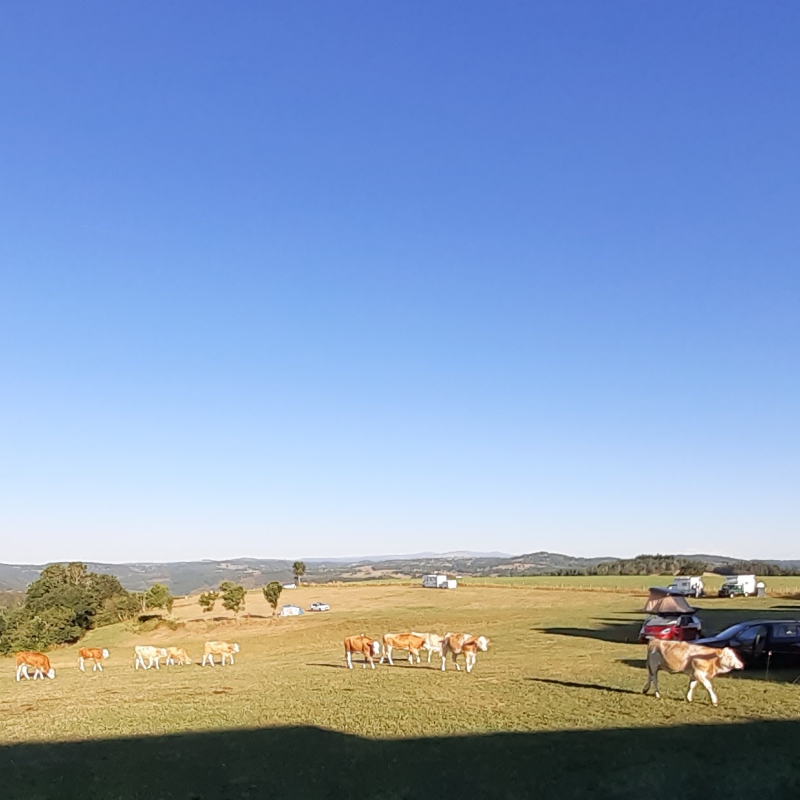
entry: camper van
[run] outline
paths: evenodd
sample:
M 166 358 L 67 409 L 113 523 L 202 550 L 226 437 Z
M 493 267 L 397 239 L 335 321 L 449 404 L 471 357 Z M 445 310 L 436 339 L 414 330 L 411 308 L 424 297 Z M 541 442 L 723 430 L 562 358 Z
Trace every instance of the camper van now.
M 751 596 L 757 594 L 757 584 L 755 575 L 733 575 L 726 577 L 718 593 L 719 597 Z
M 689 576 L 677 576 L 669 587 L 669 590 L 679 593 L 685 596 L 689 596 L 698 598 L 704 596 L 704 585 L 701 577 Z
M 448 579 L 446 575 L 442 574 L 431 574 L 423 576 L 422 585 L 425 588 L 455 589 L 457 586 L 457 580 Z

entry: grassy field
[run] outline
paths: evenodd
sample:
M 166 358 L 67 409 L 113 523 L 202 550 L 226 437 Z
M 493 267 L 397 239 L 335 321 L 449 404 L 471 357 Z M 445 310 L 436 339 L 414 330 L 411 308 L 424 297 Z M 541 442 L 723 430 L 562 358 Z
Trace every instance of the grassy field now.
M 448 782 L 468 782 L 455 792 L 468 797 L 639 797 L 644 790 L 654 797 L 699 797 L 703 779 L 716 771 L 736 770 L 737 782 L 725 796 L 777 797 L 800 788 L 796 754 L 800 738 L 800 686 L 792 683 L 800 672 L 748 673 L 718 680 L 721 707 L 714 709 L 701 689 L 694 704 L 684 702 L 685 677 L 662 678 L 663 701 L 640 695 L 644 679 L 642 646 L 636 644 L 642 598 L 633 592 L 568 591 L 512 581 L 488 586 L 466 585 L 451 593 L 404 585 L 311 587 L 285 593 L 283 597 L 306 608 L 314 599 L 330 602 L 332 612 L 275 620 L 258 592 L 248 595 L 249 618 L 236 621 L 223 614 L 204 618 L 194 600 L 179 601 L 173 613 L 180 627 L 137 633 L 125 624 L 92 632 L 85 644 L 108 647 L 113 653 L 103 674 L 79 673 L 74 647 L 52 653 L 57 680 L 15 683 L 12 659 L 0 659 L 0 770 L 3 798 L 78 798 L 88 786 L 94 798 L 182 798 L 339 797 L 411 798 L 442 791 Z M 439 671 L 437 663 L 345 670 L 341 641 L 346 634 L 405 630 L 463 630 L 491 637 L 490 651 L 480 654 L 474 673 Z M 183 645 L 199 660 L 205 639 L 238 641 L 242 649 L 233 668 L 186 666 L 134 672 L 131 651 L 134 644 Z M 709 631 L 754 616 L 800 617 L 800 603 L 773 598 L 699 601 Z

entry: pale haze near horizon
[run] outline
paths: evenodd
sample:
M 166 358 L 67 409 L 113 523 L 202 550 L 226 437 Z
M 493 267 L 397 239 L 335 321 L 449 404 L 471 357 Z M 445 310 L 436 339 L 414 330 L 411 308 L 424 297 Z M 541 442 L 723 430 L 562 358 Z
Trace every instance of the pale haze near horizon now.
M 800 11 L 784 4 L 567 4 L 542 8 L 472 4 L 393 7 L 309 4 L 231 9 L 180 3 L 130 6 L 40 4 L 8 10 L 0 36 L 2 124 L 0 189 L 0 562 L 185 560 L 235 557 L 290 558 L 461 550 L 628 556 L 643 552 L 713 553 L 744 558 L 800 558 L 800 283 L 798 54 L 794 38 Z

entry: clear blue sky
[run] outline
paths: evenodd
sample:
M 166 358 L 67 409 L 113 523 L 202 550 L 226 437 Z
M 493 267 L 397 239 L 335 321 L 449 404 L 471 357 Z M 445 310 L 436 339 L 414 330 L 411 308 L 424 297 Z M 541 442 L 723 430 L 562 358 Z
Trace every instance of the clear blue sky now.
M 250 556 L 294 557 L 458 549 L 524 551 L 543 549 L 589 555 L 676 551 L 800 558 L 800 55 L 800 4 L 783 2 L 587 2 L 538 3 L 249 3 L 173 2 L 17 3 L 3 11 L 0 49 L 0 561 L 181 559 Z

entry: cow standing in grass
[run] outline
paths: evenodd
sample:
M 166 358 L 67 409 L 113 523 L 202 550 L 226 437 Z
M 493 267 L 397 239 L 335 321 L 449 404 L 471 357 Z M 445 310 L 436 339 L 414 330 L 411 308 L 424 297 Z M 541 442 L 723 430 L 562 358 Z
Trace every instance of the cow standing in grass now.
M 108 649 L 91 648 L 83 647 L 78 650 L 78 662 L 80 671 L 85 671 L 85 661 L 93 661 L 93 672 L 98 670 L 102 672 L 103 670 L 102 662 L 110 657 Z
M 421 661 L 419 652 L 425 645 L 426 641 L 424 635 L 409 633 L 402 633 L 396 634 L 388 633 L 383 636 L 383 652 L 380 659 L 381 665 L 384 661 L 384 657 L 388 659 L 389 664 L 393 665 L 392 654 L 393 649 L 409 651 L 408 660 L 413 665 L 415 656 L 418 664 Z
M 645 695 L 653 684 L 655 697 L 660 699 L 661 695 L 658 686 L 658 671 L 664 670 L 673 674 L 684 673 L 690 676 L 690 683 L 686 698 L 691 703 L 694 690 L 698 682 L 702 683 L 708 692 L 714 706 L 718 706 L 718 700 L 710 681 L 718 675 L 727 673 L 733 670 L 743 669 L 744 664 L 734 650 L 730 648 L 716 649 L 686 642 L 651 639 L 647 646 L 647 681 L 643 689 Z
M 447 653 L 451 653 L 453 662 L 457 670 L 461 670 L 456 658 L 463 653 L 465 657 L 466 671 L 470 673 L 475 664 L 477 651 L 487 651 L 490 640 L 483 636 L 475 637 L 469 634 L 460 634 L 446 633 L 442 642 L 442 654 L 441 671 L 445 670 Z
M 16 680 L 20 681 L 23 676 L 29 680 L 28 668 L 33 669 L 33 677 L 34 681 L 38 677 L 44 680 L 45 676 L 51 679 L 55 679 L 55 671 L 51 666 L 48 657 L 41 653 L 30 651 L 23 651 L 15 654 L 16 670 Z
M 153 666 L 158 670 L 160 669 L 160 660 L 168 658 L 166 649 L 162 647 L 144 646 L 139 645 L 134 648 L 135 658 L 134 666 L 136 670 L 140 667 L 147 670 Z
M 239 652 L 239 645 L 236 643 L 231 644 L 226 642 L 221 642 L 214 641 L 205 643 L 204 654 L 202 662 L 202 666 L 208 665 L 215 666 L 214 655 L 219 655 L 221 658 L 221 665 L 224 666 L 226 657 L 230 659 L 230 664 L 234 665 L 234 654 Z
M 373 670 L 375 667 L 374 659 L 380 655 L 380 643 L 376 640 L 374 640 L 362 634 L 357 636 L 350 636 L 345 638 L 344 645 L 347 667 L 353 670 L 352 657 L 353 654 L 359 653 L 364 656 L 364 669 L 368 662 Z
M 431 663 L 431 658 L 434 653 L 438 654 L 441 658 L 442 654 L 442 642 L 444 637 L 438 634 L 432 633 L 427 633 L 413 632 L 415 636 L 424 637 L 425 643 L 421 646 L 428 652 L 427 663 Z
M 183 648 L 175 647 L 167 647 L 166 665 L 180 665 L 191 664 L 192 662 L 188 655 L 187 651 Z

